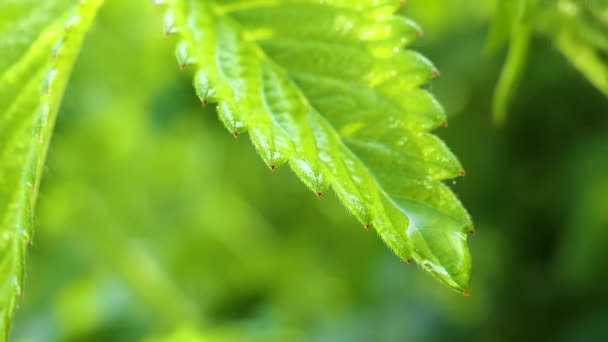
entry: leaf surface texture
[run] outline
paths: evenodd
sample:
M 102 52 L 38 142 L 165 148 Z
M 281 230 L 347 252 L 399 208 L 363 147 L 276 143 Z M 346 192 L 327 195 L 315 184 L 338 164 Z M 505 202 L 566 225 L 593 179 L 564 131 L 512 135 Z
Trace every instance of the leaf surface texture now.
M 271 170 L 286 162 L 313 193 L 320 196 L 331 186 L 342 202 L 364 227 L 375 229 L 386 244 L 400 257 L 408 263 L 413 259 L 443 283 L 461 292 L 467 293 L 470 280 L 471 262 L 467 242 L 468 233 L 473 232 L 471 219 L 455 195 L 442 181 L 463 175 L 462 166 L 445 144 L 429 131 L 447 124 L 444 111 L 432 95 L 422 87 L 439 73 L 429 60 L 406 47 L 422 30 L 411 20 L 396 14 L 400 1 L 376 0 L 248 0 L 198 1 L 175 0 L 165 2 L 165 34 L 178 36 L 176 56 L 181 69 L 194 69 L 194 88 L 203 103 L 217 103 L 219 117 L 231 133 L 238 136 L 247 130 L 257 151 Z

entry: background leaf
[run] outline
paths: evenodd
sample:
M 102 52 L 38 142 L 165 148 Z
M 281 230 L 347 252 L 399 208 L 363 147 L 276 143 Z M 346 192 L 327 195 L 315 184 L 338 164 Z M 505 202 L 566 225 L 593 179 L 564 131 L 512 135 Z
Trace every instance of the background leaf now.
M 495 122 L 502 123 L 507 115 L 507 109 L 515 93 L 519 81 L 523 74 L 533 35 L 540 33 L 550 38 L 568 61 L 584 75 L 599 91 L 608 97 L 608 2 L 601 0 L 582 1 L 578 0 L 519 0 L 515 1 L 497 0 L 491 30 L 486 45 L 486 53 L 493 53 L 510 37 L 509 48 L 503 68 L 494 96 L 493 113 Z
M 78 5 L 73 1 L 0 1 L 0 59 L 0 157 L 0 278 L 0 337 L 7 339 L 17 299 L 23 295 L 25 252 L 27 244 L 32 244 L 33 234 L 33 213 L 46 155 L 57 112 L 67 80 L 85 35 L 101 2 L 97 0 L 84 2 Z
M 178 34 L 176 54 L 180 67 L 195 69 L 194 85 L 202 103 L 217 102 L 220 119 L 235 137 L 247 130 L 256 149 L 271 170 L 286 162 L 309 188 L 320 198 L 330 184 L 344 204 L 365 228 L 373 227 L 388 246 L 407 263 L 413 259 L 445 284 L 459 291 L 468 293 L 471 264 L 466 239 L 473 231 L 471 219 L 456 197 L 442 181 L 464 174 L 461 165 L 441 140 L 428 132 L 447 123 L 442 108 L 428 91 L 419 88 L 439 73 L 425 57 L 404 48 L 412 39 L 421 34 L 421 29 L 407 18 L 394 13 L 400 8 L 397 1 L 300 1 L 288 0 L 271 3 L 233 0 L 229 1 L 169 1 L 165 18 L 165 34 Z

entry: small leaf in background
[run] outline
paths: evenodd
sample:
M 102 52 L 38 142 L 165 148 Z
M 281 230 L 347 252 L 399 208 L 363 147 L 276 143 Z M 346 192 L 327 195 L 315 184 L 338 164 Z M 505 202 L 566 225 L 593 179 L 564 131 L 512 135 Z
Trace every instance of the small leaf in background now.
M 517 0 L 513 1 L 498 1 L 495 11 L 494 20 L 486 45 L 486 54 L 492 54 L 507 41 L 509 46 L 505 62 L 494 93 L 492 110 L 494 122 L 501 125 L 504 122 L 507 115 L 509 103 L 511 102 L 519 82 L 525 70 L 526 61 L 532 38 L 533 28 L 533 12 L 536 1 L 530 0 Z
M 13 313 L 19 299 L 23 294 L 25 251 L 28 244 L 32 244 L 33 234 L 34 207 L 57 111 L 70 73 L 84 37 L 92 22 L 101 0 L 94 0 L 75 5 L 73 1 L 62 0 L 58 1 L 8 1 L 0 2 L 0 100 L 0 300 L 0 335 L 4 340 L 8 337 Z
M 505 121 L 510 103 L 513 99 L 520 80 L 523 75 L 533 34 L 541 33 L 553 40 L 556 46 L 575 68 L 585 76 L 599 91 L 608 97 L 608 3 L 604 0 L 581 1 L 569 0 L 550 1 L 528 0 L 509 1 L 505 0 L 497 0 L 491 31 L 486 42 L 486 54 L 492 54 L 508 40 L 509 48 L 503 68 L 493 97 L 493 116 L 496 123 L 501 124 Z
M 561 0 L 557 6 L 557 12 L 559 27 L 555 29 L 555 40 L 558 48 L 570 62 L 576 68 L 599 90 L 608 98 L 608 3 L 601 4 L 603 0 L 580 2 Z

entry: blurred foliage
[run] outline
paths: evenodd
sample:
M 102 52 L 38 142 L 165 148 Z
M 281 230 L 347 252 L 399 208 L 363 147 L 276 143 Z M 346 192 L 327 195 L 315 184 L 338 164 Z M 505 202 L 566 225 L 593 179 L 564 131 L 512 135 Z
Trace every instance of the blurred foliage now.
M 501 76 L 495 91 L 493 108 L 494 118 L 497 123 L 504 122 L 509 105 L 524 72 L 530 43 L 534 32 L 543 34 L 551 38 L 570 63 L 580 71 L 598 90 L 608 97 L 608 0 L 514 0 L 512 1 L 498 1 L 495 10 L 493 26 L 487 43 L 486 52 L 491 53 L 497 50 L 510 39 L 509 50 Z
M 467 166 L 467 177 L 452 185 L 474 216 L 478 232 L 470 242 L 476 265 L 469 299 L 448 291 L 430 277 L 407 267 L 344 210 L 336 197 L 329 193 L 320 201 L 309 194 L 287 168 L 270 173 L 248 142 L 228 136 L 211 107 L 202 108 L 191 88 L 190 78 L 175 71 L 172 42 L 160 40 L 159 11 L 138 1 L 128 2 L 108 0 L 78 62 L 61 111 L 38 204 L 37 234 L 29 253 L 25 290 L 12 336 L 15 341 L 249 340 L 382 341 L 454 340 L 507 341 L 515 340 L 608 341 L 607 251 L 608 237 L 608 100 L 571 66 L 550 38 L 533 35 L 526 70 L 510 105 L 509 118 L 500 130 L 491 125 L 492 93 L 501 71 L 502 51 L 492 58 L 483 55 L 493 3 L 462 0 L 410 1 L 403 11 L 425 28 L 425 36 L 415 44 L 441 69 L 441 77 L 431 85 L 450 115 L 450 128 L 440 133 Z

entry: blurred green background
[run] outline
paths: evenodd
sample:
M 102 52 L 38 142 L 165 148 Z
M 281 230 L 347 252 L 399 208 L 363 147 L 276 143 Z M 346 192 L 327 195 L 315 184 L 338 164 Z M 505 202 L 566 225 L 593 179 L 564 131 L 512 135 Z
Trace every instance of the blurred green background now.
M 235 138 L 222 127 L 212 106 L 202 108 L 194 93 L 188 71 L 180 72 L 173 55 L 174 40 L 163 36 L 161 12 L 147 1 L 108 1 L 84 47 L 62 107 L 39 200 L 36 235 L 29 251 L 25 291 L 13 331 L 14 341 L 156 341 L 172 335 L 173 341 L 187 340 L 196 335 L 205 340 L 408 341 L 461 340 L 500 341 L 538 340 L 567 341 L 608 341 L 608 116 L 608 100 L 570 65 L 547 37 L 535 36 L 526 69 L 503 127 L 492 125 L 491 100 L 506 51 L 483 57 L 494 1 L 440 0 L 411 0 L 403 11 L 424 27 L 425 34 L 414 46 L 438 65 L 442 75 L 430 85 L 450 115 L 449 128 L 436 131 L 463 161 L 468 175 L 452 184 L 474 219 L 478 233 L 470 239 L 474 263 L 473 282 L 469 299 L 445 288 L 415 266 L 402 263 L 372 232 L 363 230 L 331 193 L 319 200 L 285 166 L 271 174 L 255 152 L 246 135 Z

